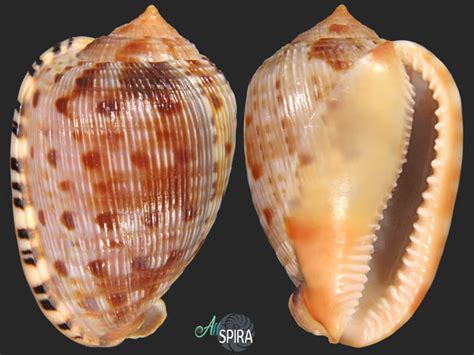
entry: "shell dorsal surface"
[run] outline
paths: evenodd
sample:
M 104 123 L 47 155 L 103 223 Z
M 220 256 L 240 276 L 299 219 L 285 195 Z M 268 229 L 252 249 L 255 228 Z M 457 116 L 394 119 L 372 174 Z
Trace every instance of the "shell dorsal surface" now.
M 97 39 L 78 37 L 64 41 L 42 55 L 33 75 L 26 76 L 19 93 L 21 108 L 14 118 L 11 152 L 14 215 L 20 252 L 26 277 L 44 314 L 64 334 L 78 343 L 90 346 L 115 346 L 127 338 L 143 337 L 153 333 L 166 317 L 166 308 L 161 298 L 198 251 L 215 220 L 229 177 L 235 142 L 236 106 L 232 90 L 221 72 L 191 44 L 162 19 L 155 8 L 150 7 L 137 19 L 115 30 L 111 35 Z
M 459 179 L 462 150 L 462 124 L 459 94 L 450 73 L 434 55 L 419 45 L 409 42 L 384 40 L 352 17 L 344 6 L 339 6 L 332 15 L 285 46 L 264 62 L 254 75 L 248 89 L 245 116 L 245 148 L 248 177 L 254 203 L 262 225 L 279 259 L 298 289 L 290 298 L 289 308 L 297 323 L 310 333 L 327 336 L 330 341 L 358 347 L 370 345 L 392 334 L 411 317 L 432 282 L 447 236 Z

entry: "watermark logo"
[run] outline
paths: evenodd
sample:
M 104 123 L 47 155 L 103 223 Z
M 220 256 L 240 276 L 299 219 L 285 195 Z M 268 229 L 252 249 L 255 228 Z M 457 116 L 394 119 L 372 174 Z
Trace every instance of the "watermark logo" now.
M 219 321 L 216 320 L 215 314 L 208 325 L 204 326 L 197 326 L 195 329 L 195 336 L 200 339 L 206 335 L 212 336 L 216 336 L 218 341 L 226 350 L 234 352 L 240 352 L 245 350 L 254 343 L 255 331 L 254 326 L 249 317 L 242 314 L 231 313 L 225 316 Z

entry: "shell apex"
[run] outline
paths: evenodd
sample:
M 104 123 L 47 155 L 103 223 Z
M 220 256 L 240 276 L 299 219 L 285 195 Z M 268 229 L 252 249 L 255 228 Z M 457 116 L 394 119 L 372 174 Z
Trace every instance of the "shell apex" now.
M 303 41 L 311 43 L 320 39 L 357 38 L 377 39 L 379 38 L 376 32 L 364 25 L 352 16 L 345 5 L 341 4 L 325 19 L 310 29 L 297 36 L 293 42 L 298 42 Z
M 109 36 L 120 36 L 132 38 L 154 37 L 155 38 L 168 38 L 181 37 L 177 31 L 163 18 L 157 8 L 153 5 L 149 5 L 143 13 L 130 22 L 116 28 Z

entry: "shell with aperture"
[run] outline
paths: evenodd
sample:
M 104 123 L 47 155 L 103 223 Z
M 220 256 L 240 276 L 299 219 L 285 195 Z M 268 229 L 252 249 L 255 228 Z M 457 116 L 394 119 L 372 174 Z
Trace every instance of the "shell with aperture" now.
M 247 171 L 254 204 L 265 232 L 280 261 L 298 289 L 290 298 L 289 308 L 297 323 L 308 332 L 328 337 L 329 341 L 359 347 L 370 345 L 389 336 L 408 320 L 421 302 L 433 279 L 446 241 L 459 180 L 462 151 L 462 126 L 460 98 L 454 81 L 446 67 L 429 51 L 417 44 L 405 41 L 386 41 L 351 16 L 342 4 L 325 20 L 297 37 L 264 62 L 252 78 L 247 94 L 244 131 Z

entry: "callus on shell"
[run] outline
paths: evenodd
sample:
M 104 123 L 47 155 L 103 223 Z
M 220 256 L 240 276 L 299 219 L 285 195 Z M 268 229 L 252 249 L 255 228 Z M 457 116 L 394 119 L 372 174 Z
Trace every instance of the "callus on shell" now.
M 166 308 L 161 298 L 198 251 L 214 221 L 228 181 L 235 144 L 236 108 L 234 96 L 222 73 L 205 57 L 162 18 L 155 7 L 151 6 L 135 20 L 98 39 L 76 37 L 62 42 L 42 55 L 32 75 L 26 76 L 19 93 L 20 111 L 15 114 L 11 150 L 11 160 L 14 215 L 20 253 L 26 277 L 44 314 L 61 332 L 78 343 L 90 346 L 114 346 L 128 338 L 142 337 L 153 333 L 166 317 Z
M 429 51 L 412 42 L 382 40 L 376 33 L 353 18 L 342 4 L 329 17 L 282 48 L 259 68 L 249 85 L 245 113 L 245 145 L 248 176 L 254 203 L 264 229 L 281 262 L 298 288 L 290 298 L 289 308 L 297 323 L 311 333 L 327 336 L 330 342 L 360 347 L 375 343 L 392 334 L 410 318 L 422 300 L 434 277 L 448 233 L 459 179 L 462 150 L 462 127 L 460 98 L 455 83 L 445 66 Z

